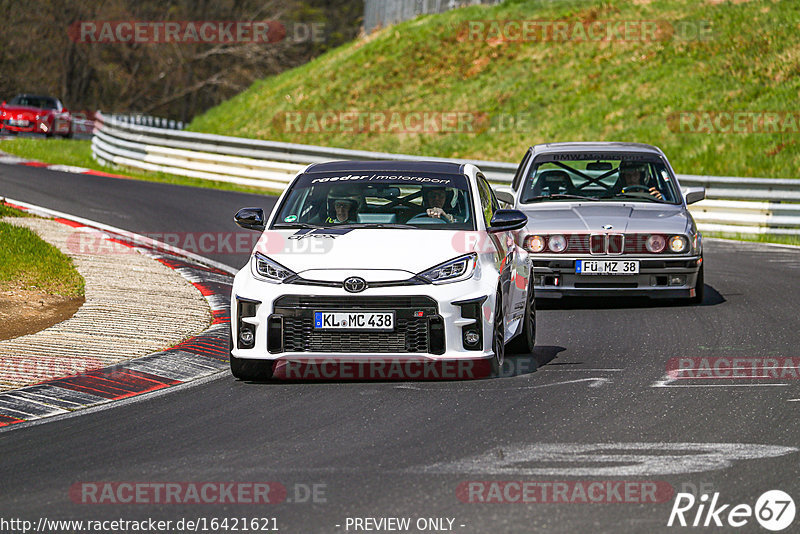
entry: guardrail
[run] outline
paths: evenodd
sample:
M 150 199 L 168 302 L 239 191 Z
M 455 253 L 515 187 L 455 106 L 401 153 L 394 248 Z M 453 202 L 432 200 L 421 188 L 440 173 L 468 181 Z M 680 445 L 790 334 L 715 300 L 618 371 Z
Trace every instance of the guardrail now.
M 97 112 L 92 147 L 93 157 L 101 163 L 250 186 L 280 191 L 309 163 L 346 159 L 367 160 L 419 160 L 419 156 L 365 151 L 260 140 L 183 131 L 174 124 L 175 129 L 146 126 L 130 117 L 110 116 Z M 683 187 L 702 186 L 706 188 L 707 199 L 692 205 L 690 209 L 701 230 L 727 233 L 800 235 L 800 180 L 677 175 Z M 426 160 L 476 164 L 493 184 L 509 184 L 517 167 L 514 163 L 427 157 Z

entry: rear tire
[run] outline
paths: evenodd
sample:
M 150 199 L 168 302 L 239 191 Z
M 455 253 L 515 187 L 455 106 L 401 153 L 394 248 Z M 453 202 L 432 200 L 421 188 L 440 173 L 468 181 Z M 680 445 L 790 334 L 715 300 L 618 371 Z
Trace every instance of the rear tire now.
M 526 302 L 525 314 L 523 320 L 522 332 L 509 343 L 508 350 L 516 354 L 530 354 L 534 351 L 536 334 L 536 321 L 535 298 L 533 288 L 530 286 Z
M 251 360 L 238 358 L 232 355 L 233 345 L 232 335 L 229 329 L 229 361 L 232 375 L 239 380 L 248 381 L 264 381 L 272 378 L 273 372 L 273 361 L 269 360 Z
M 502 294 L 498 291 L 495 301 L 495 308 L 492 341 L 492 347 L 494 354 L 491 360 L 491 370 L 493 375 L 497 375 L 502 367 L 504 360 L 505 349 L 504 336 L 504 317 L 502 309 Z

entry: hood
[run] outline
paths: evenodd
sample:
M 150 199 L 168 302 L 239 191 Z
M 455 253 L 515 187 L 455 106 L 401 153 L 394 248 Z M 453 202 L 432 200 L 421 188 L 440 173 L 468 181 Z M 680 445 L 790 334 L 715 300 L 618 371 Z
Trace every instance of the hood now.
M 56 111 L 52 109 L 48 109 L 38 108 L 27 106 L 9 106 L 8 104 L 2 108 L 6 113 L 33 114 L 44 114 L 54 112 Z
M 431 230 L 393 229 L 333 229 L 312 230 L 266 230 L 256 249 L 298 274 L 307 273 L 306 277 L 313 279 L 324 279 L 323 271 L 373 271 L 373 275 L 365 279 L 404 279 L 434 266 L 472 251 L 476 240 L 468 237 L 476 232 Z M 340 278 L 335 273 L 331 273 L 336 278 Z
M 554 202 L 548 205 L 538 205 L 534 207 L 522 207 L 529 220 L 527 227 L 528 232 L 543 233 L 575 233 L 598 232 L 627 233 L 661 233 L 678 234 L 686 232 L 689 219 L 688 213 L 682 205 L 668 205 L 645 202 Z M 603 229 L 604 225 L 611 225 L 612 229 Z

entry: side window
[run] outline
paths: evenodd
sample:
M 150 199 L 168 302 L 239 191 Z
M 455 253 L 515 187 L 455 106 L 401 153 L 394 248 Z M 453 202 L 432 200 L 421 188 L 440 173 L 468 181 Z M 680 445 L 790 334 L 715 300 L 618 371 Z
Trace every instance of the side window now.
M 522 160 L 513 178 L 512 183 L 512 190 L 517 191 L 522 180 L 524 171 L 530 159 L 531 154 L 532 150 L 529 148 Z
M 495 209 L 497 209 L 498 203 L 494 196 L 488 183 L 482 175 L 478 175 L 477 180 L 481 204 L 482 209 L 487 227 L 489 227 Z

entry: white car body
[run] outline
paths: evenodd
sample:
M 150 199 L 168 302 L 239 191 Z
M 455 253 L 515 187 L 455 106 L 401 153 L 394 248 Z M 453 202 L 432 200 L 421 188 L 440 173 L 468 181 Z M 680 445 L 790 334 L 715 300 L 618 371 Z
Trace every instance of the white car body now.
M 268 366 L 278 360 L 294 361 L 331 359 L 352 360 L 376 358 L 388 360 L 503 360 L 492 345 L 497 308 L 497 294 L 502 297 L 503 338 L 506 343 L 523 332 L 530 277 L 528 254 L 521 246 L 518 234 L 519 224 L 512 230 L 488 229 L 480 188 L 489 191 L 490 214 L 500 207 L 480 170 L 473 165 L 433 162 L 337 162 L 311 165 L 298 174 L 276 204 L 250 262 L 235 277 L 231 299 L 231 358 L 233 374 L 242 378 L 272 376 Z M 466 180 L 469 194 L 462 197 L 471 204 L 475 229 L 417 228 L 335 228 L 284 228 L 275 226 L 292 190 L 301 178 L 307 182 L 312 175 L 343 178 L 353 176 L 397 176 L 422 180 L 427 176 L 458 176 Z M 327 331 L 308 323 L 318 311 L 356 312 L 394 311 L 394 331 Z M 472 275 L 456 277 L 456 281 L 429 282 L 417 275 L 436 266 L 470 254 L 474 255 Z M 268 273 L 273 261 L 293 273 L 280 280 L 268 279 L 258 273 Z M 345 290 L 344 282 L 355 277 L 365 280 L 367 288 L 355 293 Z M 474 330 L 481 336 L 478 346 L 468 347 L 464 337 L 467 330 Z M 299 219 L 290 214 L 284 227 Z M 444 327 L 443 337 L 438 333 L 439 323 Z M 268 257 L 271 262 L 264 261 L 256 252 Z M 407 319 L 402 329 L 399 320 Z

